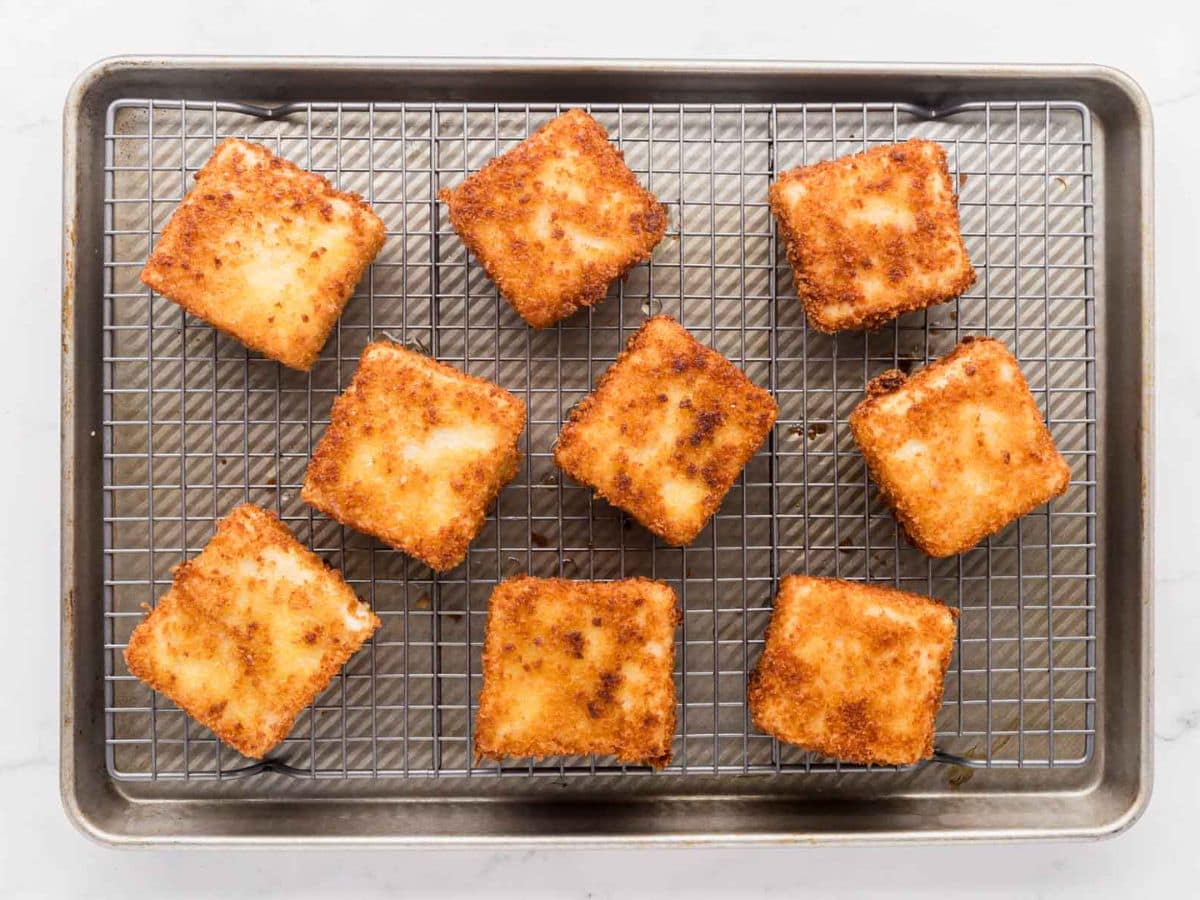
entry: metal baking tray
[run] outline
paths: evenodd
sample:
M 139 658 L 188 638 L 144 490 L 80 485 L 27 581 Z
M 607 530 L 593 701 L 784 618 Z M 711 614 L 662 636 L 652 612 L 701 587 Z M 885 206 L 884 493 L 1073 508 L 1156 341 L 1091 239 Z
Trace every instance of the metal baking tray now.
M 111 843 L 714 844 L 1101 837 L 1129 826 L 1145 806 L 1151 785 L 1151 118 L 1143 94 L 1126 76 L 1105 68 L 655 62 L 461 61 L 264 58 L 125 58 L 101 62 L 82 74 L 66 101 L 64 154 L 62 792 L 69 815 L 86 832 Z M 126 673 L 120 652 L 135 622 L 169 583 L 171 567 L 201 549 L 219 516 L 246 499 L 274 508 L 374 606 L 385 627 L 301 717 L 289 739 L 263 764 L 242 759 Z M 672 582 L 685 610 L 676 641 L 680 725 L 671 766 L 658 773 L 591 757 L 498 766 L 473 762 L 470 747 L 487 594 L 499 578 L 520 571 L 594 579 L 646 574 Z M 136 276 L 157 233 L 218 139 L 245 135 L 367 197 L 389 225 L 389 239 L 310 375 L 299 375 L 248 352 L 142 287 Z M 523 394 L 530 408 L 523 469 L 502 495 L 464 565 L 442 576 L 311 511 L 297 497 L 308 453 L 366 341 L 386 334 Z M 1074 476 L 1069 492 L 961 557 L 933 561 L 904 543 L 855 451 L 845 421 L 868 379 L 885 368 L 922 366 L 969 333 L 1000 336 L 1017 354 Z M 753 729 L 743 700 L 779 576 L 802 571 L 892 583 L 940 597 L 963 613 L 931 764 L 900 769 L 845 766 L 781 745 Z M 666 310 L 772 390 L 782 406 L 778 425 L 704 533 L 687 549 L 669 548 L 557 473 L 549 454 L 559 424 L 647 313 Z M 541 333 L 530 330 L 507 307 L 451 230 L 435 194 L 570 105 L 588 106 L 670 212 L 668 238 L 600 306 Z M 968 248 L 981 282 L 957 302 L 907 316 L 873 334 L 823 335 L 807 330 L 766 205 L 767 185 L 779 170 L 916 135 L 938 139 L 949 150 Z

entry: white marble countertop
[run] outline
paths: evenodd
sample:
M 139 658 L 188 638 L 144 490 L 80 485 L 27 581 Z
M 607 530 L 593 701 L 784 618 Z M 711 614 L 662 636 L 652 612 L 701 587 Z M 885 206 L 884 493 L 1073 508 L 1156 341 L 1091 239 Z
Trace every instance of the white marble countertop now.
M 0 143 L 7 212 L 0 220 L 8 272 L 4 321 L 13 337 L 0 359 L 0 417 L 7 435 L 0 445 L 0 498 L 10 513 L 0 523 L 8 638 L 7 686 L 0 703 L 0 896 L 260 896 L 274 889 L 296 896 L 392 895 L 398 892 L 469 896 L 486 888 L 518 895 L 680 895 L 811 893 L 822 896 L 960 896 L 974 888 L 993 896 L 1179 896 L 1195 889 L 1200 837 L 1200 676 L 1200 616 L 1194 586 L 1200 582 L 1200 554 L 1195 551 L 1200 491 L 1193 460 L 1200 433 L 1200 369 L 1193 363 L 1200 322 L 1194 275 L 1200 239 L 1200 184 L 1194 168 L 1200 130 L 1200 12 L 1177 2 L 1114 3 L 1103 0 L 1008 0 L 984 14 L 979 4 L 914 0 L 880 9 L 859 0 L 833 4 L 692 2 L 674 9 L 662 2 L 478 4 L 357 2 L 171 4 L 162 0 L 103 3 L 69 0 L 47 5 L 0 2 L 0 57 L 10 62 L 3 89 L 6 136 Z M 1092 844 L 849 849 L 554 852 L 117 852 L 92 844 L 69 826 L 57 799 L 59 512 L 58 507 L 60 110 L 74 74 L 99 57 L 126 52 L 165 53 L 226 51 L 385 54 L 1031 62 L 1097 62 L 1121 67 L 1140 81 L 1152 101 L 1156 121 L 1158 362 L 1155 794 L 1144 820 L 1115 840 Z

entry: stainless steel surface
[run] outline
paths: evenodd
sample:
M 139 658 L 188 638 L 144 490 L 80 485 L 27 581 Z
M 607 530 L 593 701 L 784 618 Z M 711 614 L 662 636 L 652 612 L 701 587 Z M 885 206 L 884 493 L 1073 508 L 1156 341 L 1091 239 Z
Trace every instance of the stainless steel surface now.
M 435 64 L 431 84 L 376 97 L 368 77 L 335 100 L 310 82 L 320 67 L 296 66 L 296 91 L 268 97 L 249 69 L 238 87 L 214 88 L 238 69 L 213 63 L 210 99 L 192 99 L 182 68 L 152 91 L 118 83 L 91 111 L 88 164 L 89 253 L 94 276 L 86 390 L 93 423 L 86 527 L 96 579 L 88 584 L 93 626 L 84 683 L 94 700 L 86 758 L 111 794 L 162 811 L 184 798 L 236 805 L 239 798 L 380 799 L 399 805 L 434 796 L 447 814 L 463 799 L 567 796 L 585 817 L 596 799 L 652 802 L 653 823 L 624 821 L 611 837 L 646 839 L 669 823 L 667 796 L 728 805 L 731 816 L 750 813 L 749 796 L 873 801 L 880 816 L 860 836 L 950 837 L 952 826 L 902 827 L 892 804 L 934 801 L 939 815 L 983 831 L 1000 822 L 1003 802 L 1074 793 L 1078 809 L 1005 826 L 1004 836 L 1103 830 L 1098 796 L 1132 774 L 1133 797 L 1116 818 L 1133 814 L 1148 782 L 1144 708 L 1129 710 L 1124 733 L 1105 733 L 1120 710 L 1105 688 L 1148 695 L 1148 662 L 1123 667 L 1105 647 L 1106 622 L 1143 612 L 1106 606 L 1106 523 L 1144 516 L 1113 484 L 1141 474 L 1137 455 L 1105 464 L 1111 370 L 1138 363 L 1137 343 L 1108 344 L 1107 269 L 1144 266 L 1148 223 L 1109 221 L 1105 214 L 1107 133 L 1115 127 L 1095 92 L 1127 87 L 1100 71 L 1072 80 L 1028 73 L 1005 91 L 1001 72 L 936 97 L 892 87 L 889 101 L 876 99 L 884 73 L 843 74 L 839 97 L 794 98 L 791 85 L 747 68 L 684 90 L 669 84 L 686 67 L 654 66 L 640 78 L 614 68 L 600 81 L 568 87 L 592 67 L 532 72 L 539 94 L 523 93 L 520 64 L 466 93 Z M 384 619 L 384 629 L 303 716 L 267 765 L 251 765 L 127 675 L 119 654 L 131 628 L 170 581 L 170 567 L 202 548 L 216 519 L 244 498 L 277 509 L 297 534 L 338 567 Z M 672 766 L 657 775 L 592 757 L 501 767 L 471 765 L 470 742 L 487 596 L 497 579 L 517 571 L 599 579 L 646 573 L 673 583 L 686 611 L 678 636 L 679 729 Z M 389 225 L 389 239 L 313 372 L 303 377 L 256 356 L 142 288 L 136 276 L 157 233 L 218 139 L 245 135 L 369 198 Z M 504 493 L 463 567 L 442 576 L 305 508 L 297 493 L 310 448 L 366 340 L 387 334 L 524 395 L 530 408 L 525 467 Z M 964 613 L 936 743 L 952 766 L 860 770 L 808 756 L 753 731 L 744 704 L 745 675 L 758 655 L 776 578 L 793 570 L 885 581 L 938 596 Z M 844 423 L 866 380 L 886 367 L 919 367 L 970 333 L 1000 336 L 1017 354 L 1074 474 L 1068 494 L 962 557 L 937 562 L 906 546 L 867 478 Z M 549 451 L 561 420 L 648 312 L 666 310 L 773 390 L 782 407 L 779 424 L 705 533 L 685 551 L 667 547 L 557 473 Z M 506 306 L 450 229 L 434 197 L 568 104 L 589 106 L 671 214 L 667 240 L 602 305 L 547 332 L 531 332 Z M 825 336 L 807 330 L 765 204 L 767 185 L 777 171 L 914 135 L 939 139 L 948 149 L 959 189 L 964 233 L 981 282 L 960 300 L 901 320 L 872 335 Z M 424 804 L 424 820 L 407 829 L 381 827 L 359 806 L 357 837 L 419 839 L 442 832 Z M 847 839 L 828 810 L 785 835 Z M 700 840 L 768 839 L 762 828 L 721 827 L 718 816 Z M 510 831 L 477 814 L 460 837 L 495 838 Z M 524 838 L 562 834 L 547 817 L 518 830 Z M 1145 414 L 1146 396 L 1122 396 L 1118 416 Z M 1147 139 L 1147 126 L 1128 112 L 1114 124 Z M 1140 292 L 1133 314 L 1149 308 L 1148 279 Z M 250 837 L 237 826 L 208 838 Z M 78 803 L 77 784 L 65 784 L 69 806 Z M 1148 556 L 1122 578 L 1148 572 Z M 68 596 L 77 571 L 68 556 Z

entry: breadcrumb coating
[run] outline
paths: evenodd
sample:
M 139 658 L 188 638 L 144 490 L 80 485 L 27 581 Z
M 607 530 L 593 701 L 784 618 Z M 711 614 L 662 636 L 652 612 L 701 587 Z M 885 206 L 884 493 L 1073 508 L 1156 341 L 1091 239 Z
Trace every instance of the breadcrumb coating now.
M 826 578 L 789 576 L 782 579 L 763 653 L 749 681 L 748 697 L 754 724 L 761 730 L 787 742 L 831 758 L 853 763 L 904 765 L 932 756 L 936 713 L 941 705 L 944 677 L 952 656 L 958 612 L 933 600 L 887 587 Z
M 260 759 L 287 736 L 296 718 L 382 623 L 336 573 L 296 540 L 284 524 L 268 511 L 249 504 L 236 507 L 218 526 L 214 536 L 199 556 L 176 567 L 172 586 L 132 634 L 123 658 L 132 674 L 162 694 L 244 756 Z
M 1001 342 L 988 338 L 967 338 L 947 356 L 908 377 L 894 369 L 879 375 L 868 385 L 867 396 L 852 413 L 848 422 L 874 479 L 913 542 L 931 556 L 942 557 L 962 552 L 1067 489 L 1071 470 L 1057 449 L 1015 358 Z
M 603 299 L 610 285 L 636 264 L 647 260 L 666 231 L 666 208 L 638 182 L 600 124 L 583 110 L 571 109 L 551 121 L 518 146 L 496 158 L 456 187 L 441 190 L 438 197 L 447 204 L 451 224 L 519 315 L 534 327 L 543 328 Z
M 591 486 L 599 497 L 622 509 L 669 543 L 683 546 L 692 542 L 719 506 L 735 480 L 769 433 L 779 411 L 774 399 L 722 355 L 698 342 L 673 318 L 661 314 L 646 321 L 590 393 L 571 412 L 558 437 L 554 452 L 556 463 L 574 480 Z
M 469 544 L 483 526 L 487 511 L 503 486 L 515 476 L 520 458 L 518 443 L 527 416 L 524 403 L 500 387 L 388 341 L 377 341 L 366 347 L 349 388 L 335 400 L 329 426 L 315 449 L 305 475 L 301 499 L 342 523 L 378 538 L 443 572 L 464 560 Z
M 674 669 L 674 630 L 679 619 L 674 591 L 665 584 L 640 578 L 609 582 L 573 581 L 522 576 L 502 582 L 491 595 L 483 655 L 483 685 L 475 727 L 476 760 L 587 754 L 613 755 L 622 763 L 662 767 L 670 761 L 676 716 Z
M 362 275 L 385 241 L 385 225 L 358 195 L 335 190 L 325 178 L 303 170 L 256 144 L 228 137 L 197 174 L 195 187 L 184 197 L 162 233 L 141 274 L 142 282 L 199 318 L 263 354 L 293 368 L 306 371 L 313 364 Z
M 960 233 L 958 210 L 943 148 L 934 141 L 912 139 L 900 144 L 877 147 L 856 155 L 796 168 L 781 174 L 770 189 L 770 204 L 786 244 L 797 290 L 811 325 L 822 332 L 878 327 L 898 315 L 952 299 L 967 290 L 977 280 Z

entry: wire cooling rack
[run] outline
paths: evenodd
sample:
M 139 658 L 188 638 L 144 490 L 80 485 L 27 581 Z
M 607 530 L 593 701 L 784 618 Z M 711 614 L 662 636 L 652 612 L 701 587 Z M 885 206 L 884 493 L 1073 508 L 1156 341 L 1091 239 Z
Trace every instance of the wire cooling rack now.
M 105 719 L 108 769 L 117 779 L 223 778 L 275 769 L 305 777 L 551 775 L 642 772 L 591 756 L 501 766 L 473 764 L 471 746 L 488 594 L 499 579 L 515 573 L 601 579 L 646 575 L 671 583 L 685 611 L 677 636 L 678 729 L 669 774 L 810 773 L 856 769 L 812 756 L 754 731 L 745 702 L 746 675 L 758 658 L 778 577 L 797 571 L 883 582 L 934 596 L 961 610 L 960 632 L 937 726 L 937 746 L 965 766 L 1081 766 L 1093 751 L 1095 692 L 1096 393 L 1091 125 L 1088 109 L 1075 103 L 978 103 L 934 111 L 903 104 L 775 105 L 590 105 L 634 170 L 669 209 L 669 231 L 648 265 L 639 266 L 597 307 L 546 331 L 532 331 L 512 312 L 454 234 L 435 197 L 569 105 L 295 104 L 268 112 L 239 104 L 121 100 L 109 109 L 105 169 L 104 311 Z M 121 654 L 132 628 L 169 585 L 171 568 L 202 549 L 220 516 L 247 500 L 273 509 L 371 604 L 384 626 L 309 708 L 266 766 L 245 760 L 127 673 Z M 310 374 L 298 374 L 250 352 L 141 286 L 137 274 L 177 202 L 218 141 L 229 134 L 253 140 L 367 198 L 388 225 L 388 240 Z M 367 341 L 385 334 L 501 385 L 527 400 L 526 458 L 460 567 L 443 576 L 301 504 L 299 488 L 310 451 Z M 1074 476 L 1067 493 L 964 555 L 937 561 L 906 545 L 869 479 L 845 423 L 869 379 L 886 368 L 919 368 L 969 334 L 992 334 L 1014 350 Z M 668 547 L 555 469 L 550 450 L 560 424 L 647 314 L 667 311 L 773 392 L 782 409 L 776 428 L 698 539 L 686 549 Z M 967 248 L 981 279 L 961 300 L 906 316 L 874 333 L 830 336 L 808 331 L 766 203 L 768 184 L 779 171 L 917 135 L 941 141 L 950 154 Z

